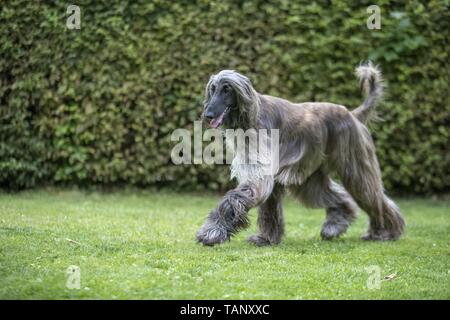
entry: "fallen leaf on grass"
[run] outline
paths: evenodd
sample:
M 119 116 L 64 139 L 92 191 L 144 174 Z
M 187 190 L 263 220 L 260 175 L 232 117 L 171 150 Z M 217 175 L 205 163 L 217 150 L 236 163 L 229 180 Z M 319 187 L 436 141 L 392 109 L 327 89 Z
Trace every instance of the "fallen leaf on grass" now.
M 388 281 L 394 279 L 396 276 L 396 274 L 394 273 L 386 276 L 385 276 L 383 280 Z
M 74 240 L 67 238 L 66 237 L 66 241 L 67 241 L 74 244 L 80 245 L 82 244 Z

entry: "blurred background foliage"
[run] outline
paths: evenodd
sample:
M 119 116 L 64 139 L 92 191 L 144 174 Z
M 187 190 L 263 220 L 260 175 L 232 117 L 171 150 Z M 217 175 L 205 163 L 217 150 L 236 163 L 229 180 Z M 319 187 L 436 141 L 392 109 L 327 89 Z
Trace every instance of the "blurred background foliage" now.
M 369 15 L 365 10 L 373 1 L 240 1 L 191 1 L 76 1 L 81 9 L 81 30 L 69 30 L 66 26 L 68 3 L 61 1 L 33 1 L 9 0 L 2 3 L 0 15 L 0 185 L 7 189 L 17 189 L 46 184 L 88 186 L 124 185 L 168 187 L 191 190 L 220 190 L 230 185 L 227 166 L 176 166 L 171 163 L 170 152 L 175 143 L 169 140 L 175 128 L 191 129 L 201 113 L 204 87 L 211 74 L 225 68 L 233 69 L 250 76 L 257 91 L 297 101 L 332 101 L 355 109 L 363 99 L 353 72 L 362 60 L 371 59 L 382 66 L 387 86 L 387 97 L 379 109 L 384 121 L 372 125 L 386 186 L 390 192 L 424 194 L 448 191 L 450 183 L 449 126 L 449 1 L 376 1 L 381 9 L 381 30 L 370 30 L 365 26 Z

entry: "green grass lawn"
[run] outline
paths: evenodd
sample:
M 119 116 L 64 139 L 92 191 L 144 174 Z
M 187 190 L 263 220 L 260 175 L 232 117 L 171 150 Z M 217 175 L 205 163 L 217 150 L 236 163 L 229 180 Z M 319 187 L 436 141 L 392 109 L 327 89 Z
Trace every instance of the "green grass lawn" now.
M 219 196 L 130 191 L 107 193 L 41 190 L 10 194 L 0 194 L 0 299 L 65 299 L 69 298 L 120 299 L 409 299 L 450 299 L 450 201 L 414 200 L 398 200 L 407 221 L 406 235 L 397 242 L 363 242 L 358 238 L 366 229 L 367 219 L 364 213 L 341 239 L 329 242 L 321 241 L 319 234 L 324 215 L 323 210 L 308 210 L 289 198 L 285 200 L 286 238 L 280 246 L 258 248 L 246 243 L 245 238 L 255 232 L 256 210 L 251 210 L 252 226 L 224 245 L 205 247 L 195 242 L 195 234 L 209 211 L 219 201 Z M 382 278 L 394 274 L 393 279 L 381 281 L 381 289 L 368 289 L 367 284 L 369 276 L 376 277 L 365 269 L 370 266 L 379 266 Z M 80 268 L 81 286 L 79 290 L 66 288 L 67 268 L 73 264 Z

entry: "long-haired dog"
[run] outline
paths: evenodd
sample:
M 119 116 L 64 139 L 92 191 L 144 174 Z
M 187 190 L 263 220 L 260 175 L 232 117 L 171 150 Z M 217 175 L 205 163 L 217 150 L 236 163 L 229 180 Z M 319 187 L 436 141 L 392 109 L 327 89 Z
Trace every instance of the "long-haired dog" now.
M 344 233 L 357 215 L 357 203 L 368 215 L 370 220 L 368 232 L 361 238 L 367 240 L 397 240 L 402 233 L 405 224 L 398 207 L 385 195 L 374 144 L 366 125 L 375 115 L 375 107 L 382 97 L 383 85 L 380 70 L 370 62 L 357 67 L 356 73 L 367 96 L 362 104 L 351 112 L 344 106 L 331 103 L 293 103 L 283 99 L 258 93 L 247 77 L 231 70 L 224 70 L 211 77 L 206 87 L 203 119 L 208 121 L 211 127 L 229 129 L 279 129 L 279 162 L 278 171 L 272 175 L 244 174 L 246 167 L 237 165 L 232 169 L 240 181 L 236 188 L 227 192 L 216 209 L 212 211 L 197 234 L 197 240 L 206 245 L 218 244 L 227 240 L 238 231 L 248 226 L 248 210 L 259 205 L 258 225 L 259 233 L 249 238 L 250 242 L 260 246 L 280 243 L 284 232 L 282 199 L 286 189 L 307 206 L 326 209 L 326 218 L 320 234 L 323 239 L 337 238 Z M 341 183 L 333 180 L 330 175 L 336 175 Z

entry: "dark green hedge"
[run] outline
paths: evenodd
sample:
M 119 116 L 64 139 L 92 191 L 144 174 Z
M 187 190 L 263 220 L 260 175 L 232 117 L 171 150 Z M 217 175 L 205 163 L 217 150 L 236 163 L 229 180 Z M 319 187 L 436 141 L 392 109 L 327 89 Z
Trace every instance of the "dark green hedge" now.
M 258 91 L 298 101 L 330 101 L 356 108 L 362 100 L 353 71 L 358 62 L 369 58 L 382 65 L 388 88 L 388 94 L 380 112 L 385 121 L 372 126 L 387 189 L 400 192 L 435 192 L 448 190 L 450 181 L 448 80 L 449 24 L 448 1 L 376 1 L 381 8 L 382 30 L 367 30 L 367 7 L 373 1 L 265 1 L 129 1 L 76 1 L 81 8 L 81 30 L 69 30 L 66 26 L 66 3 L 59 1 L 3 1 L 0 16 L 0 185 L 7 188 L 18 188 L 44 184 L 81 185 L 104 185 L 129 184 L 139 186 L 169 185 L 190 189 L 219 189 L 229 184 L 227 166 L 173 166 L 170 160 L 170 133 L 177 127 L 192 128 L 192 123 L 201 113 L 203 88 L 210 74 L 224 68 L 235 69 L 249 76 Z

